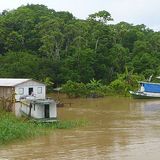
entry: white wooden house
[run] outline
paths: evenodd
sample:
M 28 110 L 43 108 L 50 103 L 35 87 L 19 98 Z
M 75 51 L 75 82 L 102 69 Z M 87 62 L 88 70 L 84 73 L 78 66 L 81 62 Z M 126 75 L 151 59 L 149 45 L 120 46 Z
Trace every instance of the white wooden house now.
M 19 110 L 23 111 L 27 114 L 28 114 L 34 118 L 40 119 L 41 118 L 55 118 L 57 117 L 57 113 L 56 104 L 54 100 L 52 100 L 46 99 L 46 85 L 42 83 L 31 79 L 7 78 L 0 78 L 0 98 L 3 99 L 8 100 L 10 99 L 15 100 L 12 110 L 16 111 Z
M 31 79 L 20 79 L 4 78 L 0 78 L 0 97 L 4 97 L 8 98 L 14 95 L 15 95 L 15 99 L 16 101 L 20 101 L 20 99 L 30 95 L 34 95 L 37 99 L 45 99 L 46 97 L 46 88 L 45 84 L 41 83 L 42 82 L 35 81 Z

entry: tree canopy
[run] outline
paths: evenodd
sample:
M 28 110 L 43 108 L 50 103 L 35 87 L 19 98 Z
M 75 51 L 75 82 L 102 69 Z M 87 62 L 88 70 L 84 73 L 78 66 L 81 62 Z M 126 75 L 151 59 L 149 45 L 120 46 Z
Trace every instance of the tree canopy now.
M 159 75 L 160 73 L 160 32 L 155 32 L 144 25 L 135 25 L 125 22 L 121 22 L 117 24 L 109 24 L 108 22 L 113 20 L 110 13 L 106 11 L 101 11 L 92 14 L 85 20 L 76 19 L 70 12 L 58 12 L 43 5 L 27 5 L 19 7 L 15 10 L 8 11 L 4 10 L 0 15 L 0 77 L 28 77 L 40 80 L 44 80 L 48 77 L 53 80 L 55 85 L 65 83 L 69 80 L 88 83 L 91 79 L 100 80 L 104 83 L 108 84 L 118 78 L 118 75 L 124 73 L 126 68 L 136 74 L 141 74 L 147 77 L 152 74 Z

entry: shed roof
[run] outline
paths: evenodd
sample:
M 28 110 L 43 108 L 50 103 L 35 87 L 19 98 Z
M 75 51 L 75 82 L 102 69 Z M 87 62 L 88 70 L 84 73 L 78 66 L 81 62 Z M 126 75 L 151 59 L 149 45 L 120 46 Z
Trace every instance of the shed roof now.
M 17 78 L 12 79 L 14 78 L 0 78 L 0 86 L 4 86 L 9 87 L 15 86 L 22 83 L 32 80 L 33 79 L 25 79 L 21 78 L 23 79 Z

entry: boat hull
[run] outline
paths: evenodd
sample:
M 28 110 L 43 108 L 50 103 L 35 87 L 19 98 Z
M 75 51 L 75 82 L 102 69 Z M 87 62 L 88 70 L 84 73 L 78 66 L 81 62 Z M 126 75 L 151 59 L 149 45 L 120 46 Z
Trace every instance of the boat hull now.
M 158 93 L 153 93 L 141 92 L 137 92 L 129 91 L 132 97 L 136 99 L 160 99 L 160 93 L 156 94 Z

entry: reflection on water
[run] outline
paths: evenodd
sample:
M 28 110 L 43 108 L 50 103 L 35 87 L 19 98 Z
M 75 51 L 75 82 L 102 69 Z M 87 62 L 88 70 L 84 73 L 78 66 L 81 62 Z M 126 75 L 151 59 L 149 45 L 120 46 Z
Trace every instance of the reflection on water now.
M 101 160 L 105 159 L 110 160 L 126 160 L 130 159 L 137 160 L 146 159 L 148 160 L 159 159 L 160 155 L 160 101 L 156 100 L 135 100 L 128 98 L 122 98 L 109 97 L 102 99 L 74 99 L 72 100 L 64 99 L 65 103 L 70 102 L 73 104 L 70 106 L 67 105 L 63 108 L 58 108 L 58 115 L 60 119 L 86 119 L 90 122 L 89 125 L 83 128 L 79 128 L 67 130 L 58 130 L 47 136 L 40 137 L 33 139 L 8 145 L 0 149 L 0 159 L 37 159 L 42 160 L 46 159 L 61 160 L 79 160 L 83 159 L 90 160 Z

